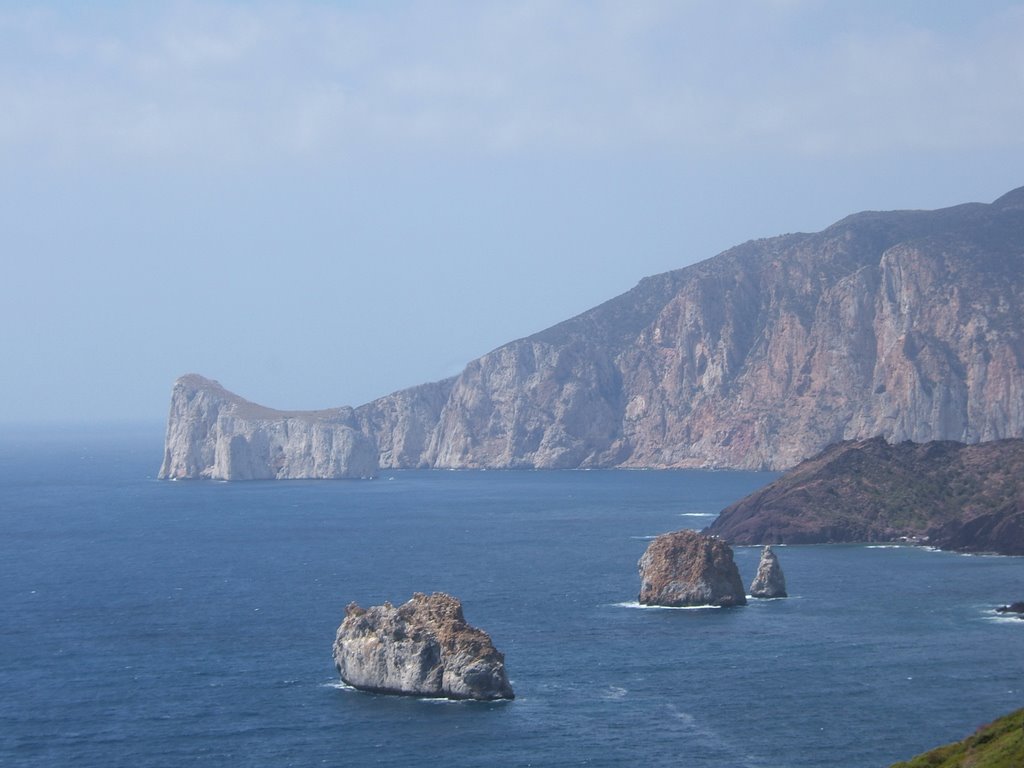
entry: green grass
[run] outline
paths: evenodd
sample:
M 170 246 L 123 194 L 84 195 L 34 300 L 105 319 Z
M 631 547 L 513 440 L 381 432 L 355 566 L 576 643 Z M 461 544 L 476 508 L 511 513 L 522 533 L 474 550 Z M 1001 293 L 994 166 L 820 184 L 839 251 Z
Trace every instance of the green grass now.
M 920 755 L 908 761 L 895 764 L 892 768 L 1021 768 L 1024 764 L 1024 709 L 1020 709 L 981 728 L 972 735 L 961 741 L 941 747 Z

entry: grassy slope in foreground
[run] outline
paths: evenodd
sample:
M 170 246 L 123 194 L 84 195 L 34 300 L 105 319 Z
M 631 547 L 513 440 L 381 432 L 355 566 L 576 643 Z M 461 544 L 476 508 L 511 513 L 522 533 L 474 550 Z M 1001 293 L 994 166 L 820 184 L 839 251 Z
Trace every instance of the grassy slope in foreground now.
M 1003 717 L 981 728 L 972 735 L 958 742 L 940 747 L 906 761 L 895 764 L 892 768 L 1019 768 L 1024 765 L 1024 708 Z

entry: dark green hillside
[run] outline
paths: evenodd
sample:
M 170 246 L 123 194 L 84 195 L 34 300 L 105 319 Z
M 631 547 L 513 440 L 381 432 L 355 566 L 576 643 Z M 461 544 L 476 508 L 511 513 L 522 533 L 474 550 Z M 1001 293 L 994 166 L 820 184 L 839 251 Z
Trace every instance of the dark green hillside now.
M 1020 709 L 981 728 L 972 735 L 958 742 L 941 747 L 920 755 L 908 761 L 895 764 L 892 768 L 1021 768 L 1024 764 L 1024 709 Z
M 912 538 L 949 550 L 1024 555 L 1024 441 L 1017 439 L 967 445 L 950 441 L 889 444 L 879 437 L 864 441 L 838 443 L 794 468 L 771 484 L 724 510 L 707 531 L 737 544 L 795 544 L 877 542 Z

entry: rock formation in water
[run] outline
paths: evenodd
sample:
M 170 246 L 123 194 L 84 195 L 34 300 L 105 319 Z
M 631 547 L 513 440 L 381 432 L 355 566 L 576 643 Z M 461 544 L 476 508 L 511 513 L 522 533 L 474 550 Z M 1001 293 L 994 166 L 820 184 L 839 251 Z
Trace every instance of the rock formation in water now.
M 1016 614 L 1018 619 L 1024 619 L 1024 600 L 1007 605 L 1001 606 L 995 610 L 999 613 L 1010 614 Z
M 302 478 L 356 478 L 373 476 L 379 467 L 377 445 L 355 426 L 352 409 L 309 412 L 285 412 L 268 409 L 249 402 L 223 389 L 219 384 L 196 375 L 179 378 L 174 387 L 166 437 L 164 459 L 159 476 L 166 479 L 199 478 L 236 480 Z
M 737 544 L 791 544 L 917 541 L 950 550 L 1024 555 L 1024 440 L 1016 439 L 969 445 L 948 441 L 919 444 L 908 442 L 892 445 L 877 437 L 871 440 L 840 443 L 802 463 L 772 483 L 725 509 L 705 532 L 725 537 Z
M 1024 191 L 1022 187 L 989 204 L 968 204 L 935 211 L 867 212 L 853 215 L 816 234 L 791 234 L 749 242 L 696 265 L 642 280 L 633 290 L 549 329 L 501 347 L 469 363 L 457 378 L 397 392 L 357 408 L 323 412 L 326 419 L 345 418 L 377 446 L 381 467 L 509 468 L 626 467 L 701 467 L 786 469 L 835 442 L 881 436 L 892 442 L 950 439 L 968 443 L 1024 436 Z M 174 455 L 200 455 L 209 424 L 174 406 L 167 435 Z M 175 463 L 173 472 L 204 472 L 209 464 Z M 321 416 L 292 414 L 289 419 L 313 423 Z
M 641 587 L 638 599 L 641 604 L 676 607 L 712 605 L 719 606 L 737 606 L 746 604 L 743 587 L 731 549 L 724 540 L 689 530 L 682 530 L 660 535 L 652 541 L 638 563 L 641 580 Z
M 345 617 L 338 630 L 334 648 L 334 661 L 343 681 L 356 688 L 369 691 L 438 698 L 490 700 L 515 698 L 504 667 L 504 656 L 497 650 L 486 633 L 467 624 L 464 618 L 460 601 L 445 593 L 435 593 L 429 596 L 419 593 L 406 603 L 396 608 L 389 603 L 364 609 L 353 603 L 347 607 Z
M 780 598 L 787 597 L 785 578 L 777 557 L 770 546 L 766 545 L 762 551 L 756 575 L 750 587 L 750 596 L 757 598 Z

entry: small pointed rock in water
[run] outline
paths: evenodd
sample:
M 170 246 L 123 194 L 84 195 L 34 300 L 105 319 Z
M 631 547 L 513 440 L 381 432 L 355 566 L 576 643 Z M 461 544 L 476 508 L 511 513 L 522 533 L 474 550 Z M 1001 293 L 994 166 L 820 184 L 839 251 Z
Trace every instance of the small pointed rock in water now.
M 488 634 L 466 623 L 459 600 L 444 593 L 425 594 L 416 593 L 411 600 L 396 608 L 389 603 L 364 609 L 354 603 L 347 606 L 345 618 L 339 627 L 334 647 L 334 661 L 343 681 L 356 688 L 376 692 L 441 698 L 490 700 L 515 698 L 505 670 L 503 654 L 496 650 Z
M 750 587 L 751 596 L 757 598 L 774 598 L 787 597 L 785 578 L 778 560 L 770 545 L 766 545 L 762 551 L 757 573 Z

